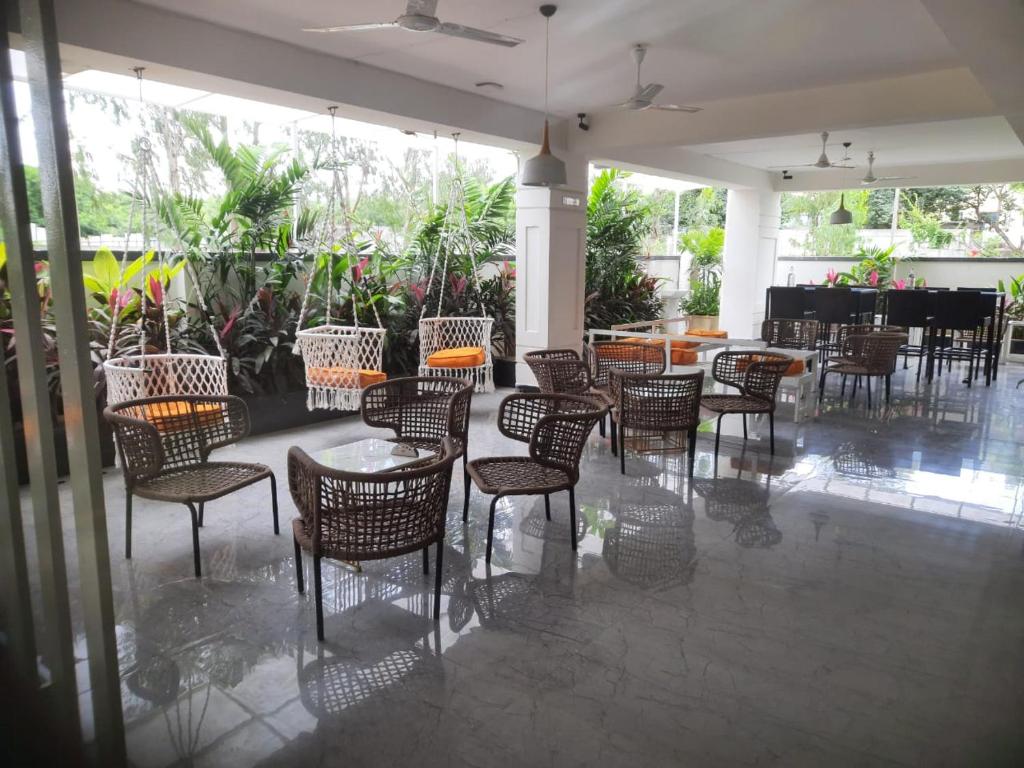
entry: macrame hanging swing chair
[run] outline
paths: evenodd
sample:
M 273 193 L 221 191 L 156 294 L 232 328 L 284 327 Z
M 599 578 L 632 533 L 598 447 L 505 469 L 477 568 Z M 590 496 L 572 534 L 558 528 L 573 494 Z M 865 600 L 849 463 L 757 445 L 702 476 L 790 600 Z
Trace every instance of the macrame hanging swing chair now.
M 445 285 L 447 281 L 449 257 L 461 249 L 470 257 L 471 275 L 478 297 L 482 295 L 476 255 L 476 244 L 469 226 L 466 210 L 465 192 L 458 163 L 458 133 L 454 133 L 456 173 L 452 181 L 446 208 L 424 295 L 419 324 L 420 358 L 419 375 L 456 377 L 470 380 L 477 392 L 490 392 L 494 390 L 491 342 L 493 319 L 487 316 L 481 301 L 479 317 L 464 317 L 442 316 Z M 432 318 L 427 317 L 427 306 L 438 271 L 439 263 L 441 267 L 438 283 L 437 315 Z
M 226 357 L 216 330 L 210 322 L 211 335 L 218 351 L 217 355 L 173 352 L 167 308 L 167 296 L 153 294 L 153 301 L 159 306 L 166 352 L 148 352 L 149 341 L 146 330 L 151 286 L 159 284 L 161 294 L 169 254 L 162 245 L 149 196 L 159 187 L 159 180 L 154 168 L 152 145 L 148 137 L 143 116 L 142 133 L 138 144 L 132 200 L 124 249 L 120 264 L 120 275 L 124 276 L 128 261 L 130 238 L 137 211 L 141 228 L 143 260 L 149 249 L 151 233 L 155 233 L 155 259 L 143 262 L 137 352 L 115 356 L 122 309 L 117 299 L 113 301 L 111 326 L 104 369 L 107 403 L 112 404 L 148 397 L 172 395 L 226 395 L 228 391 Z M 186 261 L 184 269 L 187 284 L 190 280 L 201 311 L 209 324 L 210 316 L 191 265 Z M 146 104 L 142 97 L 142 67 L 135 67 L 139 87 L 139 96 L 144 114 Z M 156 261 L 155 283 L 148 265 Z M 122 293 L 128 285 L 117 285 Z
M 301 325 L 307 313 L 310 297 L 317 274 L 315 264 L 308 277 L 300 311 L 295 352 L 303 357 L 307 388 L 307 409 L 359 410 L 363 388 L 387 379 L 383 370 L 383 350 L 386 331 L 382 326 L 378 310 L 359 268 L 351 266 L 355 253 L 350 238 L 340 237 L 338 223 L 338 202 L 341 197 L 341 182 L 335 123 L 337 106 L 329 108 L 332 130 L 332 184 L 323 241 L 327 250 L 324 305 L 325 311 L 324 324 L 304 329 Z M 334 292 L 333 287 L 337 255 L 340 250 L 348 260 L 351 279 L 352 326 L 333 323 Z M 377 327 L 360 326 L 357 299 L 359 289 L 364 291 L 372 308 Z

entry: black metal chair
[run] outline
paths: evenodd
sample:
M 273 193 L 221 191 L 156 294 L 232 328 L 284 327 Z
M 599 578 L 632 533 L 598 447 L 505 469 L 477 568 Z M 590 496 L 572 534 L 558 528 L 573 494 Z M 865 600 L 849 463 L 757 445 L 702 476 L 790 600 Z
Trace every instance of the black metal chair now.
M 991 342 L 987 349 L 983 341 L 986 334 L 991 337 L 992 312 L 995 302 L 986 299 L 986 295 L 979 291 L 957 291 L 936 292 L 934 296 L 934 311 L 929 330 L 927 374 L 928 381 L 932 381 L 935 373 L 935 362 L 938 361 L 938 372 L 941 377 L 943 362 L 950 370 L 954 361 L 968 363 L 967 377 L 964 381 L 969 387 L 974 379 L 976 364 L 980 367 L 982 352 L 986 353 L 986 383 L 990 382 Z
M 777 319 L 808 320 L 814 318 L 814 294 L 815 288 L 811 286 L 770 286 L 766 291 L 766 310 L 765 317 L 770 320 Z
M 908 357 L 918 357 L 917 379 L 920 379 L 922 362 L 926 354 L 925 336 L 930 326 L 933 315 L 934 292 L 924 289 L 907 289 L 897 290 L 893 289 L 886 292 L 886 312 L 884 320 L 885 325 L 898 326 L 908 330 L 918 328 L 922 330 L 921 344 L 906 344 L 900 351 L 904 359 L 904 369 L 908 369 Z

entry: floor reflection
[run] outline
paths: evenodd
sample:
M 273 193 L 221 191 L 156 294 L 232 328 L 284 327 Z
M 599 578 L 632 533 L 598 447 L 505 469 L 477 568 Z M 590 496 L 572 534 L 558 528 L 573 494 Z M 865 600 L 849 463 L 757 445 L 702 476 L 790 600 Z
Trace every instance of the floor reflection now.
M 817 419 L 796 425 L 779 420 L 776 457 L 760 439 L 726 441 L 716 463 L 712 434 L 699 437 L 694 481 L 687 480 L 687 455 L 627 456 L 626 475 L 596 432 L 587 447 L 577 494 L 577 531 L 570 532 L 567 494 L 553 495 L 549 521 L 541 497 L 504 498 L 496 510 L 493 567 L 484 564 L 487 500 L 474 493 L 468 526 L 461 523 L 461 486 L 453 490 L 445 548 L 441 622 L 430 620 L 433 575 L 423 575 L 420 554 L 363 564 L 362 572 L 324 561 L 325 644 L 316 643 L 312 599 L 297 594 L 290 538 L 268 536 L 260 490 L 246 490 L 232 504 L 212 502 L 202 534 L 208 578 L 192 579 L 188 522 L 162 505 L 138 501 L 133 562 L 112 551 L 123 699 L 130 759 L 134 766 L 533 765 L 875 764 L 995 764 L 1018 736 L 1024 619 L 1018 604 L 1023 591 L 1024 395 L 1008 384 L 966 389 L 950 376 L 930 387 L 895 380 L 892 404 L 839 401 L 830 388 Z M 231 458 L 269 460 L 281 473 L 287 446 L 327 447 L 367 435 L 357 420 L 344 419 L 295 432 L 255 438 L 230 451 Z M 499 396 L 474 397 L 473 456 L 516 451 L 492 428 Z M 106 481 L 111 542 L 123 541 L 120 478 L 111 472 Z M 987 713 L 983 721 L 963 716 L 964 705 Z M 977 744 L 1000 745 L 979 757 Z M 283 500 L 282 520 L 295 513 Z

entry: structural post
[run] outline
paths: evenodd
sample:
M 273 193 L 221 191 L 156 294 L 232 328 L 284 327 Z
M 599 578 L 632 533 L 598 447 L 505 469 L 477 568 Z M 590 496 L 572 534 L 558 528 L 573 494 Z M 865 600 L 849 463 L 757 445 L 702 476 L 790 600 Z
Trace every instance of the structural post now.
M 27 67 L 40 168 L 40 182 L 47 233 L 47 245 L 57 331 L 61 341 L 58 349 L 76 536 L 83 618 L 88 655 L 89 678 L 98 765 L 117 767 L 126 764 L 124 733 L 99 439 L 98 418 L 93 383 L 72 164 L 64 102 L 58 37 L 52 0 L 21 0 L 21 30 L 24 37 Z
M 781 193 L 760 191 L 755 189 L 729 189 L 727 198 L 723 268 L 721 293 L 720 326 L 735 338 L 757 338 L 764 315 L 764 303 L 765 289 L 772 283 L 776 261 L 781 211 Z
M 517 194 L 516 237 L 516 385 L 535 386 L 537 382 L 523 359 L 524 352 L 548 348 L 581 349 L 584 330 L 584 291 L 586 260 L 586 194 L 577 191 L 536 187 L 521 187 Z
M 72 734 L 75 739 L 80 734 L 69 600 L 62 524 L 58 493 L 54 439 L 54 419 L 51 409 L 45 362 L 46 350 L 42 330 L 17 115 L 9 55 L 10 5 L 3 3 L 0 7 L 0 105 L 3 123 L 2 157 L 0 199 L 16 347 L 19 391 L 37 551 L 42 629 L 38 651 L 47 682 L 42 689 L 47 711 L 61 727 L 54 730 L 55 747 L 59 748 L 62 734 Z M 8 535 L 17 538 L 20 525 L 16 500 L 9 510 Z M 19 612 L 21 596 L 12 596 L 12 609 Z M 34 669 L 25 684 L 31 689 L 36 682 Z M 15 465 L 4 459 L 5 471 Z M 17 559 L 11 562 L 15 571 L 20 569 Z M 2 588 L 19 589 L 15 583 Z M 18 499 L 16 486 L 12 494 Z

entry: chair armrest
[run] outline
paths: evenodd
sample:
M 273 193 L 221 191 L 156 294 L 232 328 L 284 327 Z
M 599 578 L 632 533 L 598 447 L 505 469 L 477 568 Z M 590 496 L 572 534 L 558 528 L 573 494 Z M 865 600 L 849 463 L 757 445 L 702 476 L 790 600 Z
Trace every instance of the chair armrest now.
M 499 408 L 498 421 L 499 431 L 505 436 L 518 441 L 526 443 L 530 442 L 535 428 L 539 421 L 546 415 L 552 412 L 552 404 L 551 395 L 541 394 L 526 393 L 510 395 L 503 400 Z
M 159 433 L 154 425 L 143 419 L 116 412 L 109 405 L 102 413 L 113 429 L 126 483 L 130 486 L 137 480 L 154 476 L 162 469 L 165 457 Z
M 203 442 L 203 454 L 204 461 L 214 449 L 235 443 L 248 436 L 251 427 L 248 409 L 242 398 L 230 395 L 221 396 L 189 396 L 189 400 L 196 405 L 204 403 L 221 405 L 221 412 L 218 418 L 205 418 L 197 412 L 196 423 Z
M 320 474 L 317 470 L 317 463 L 301 448 L 294 446 L 288 449 L 287 460 L 287 471 L 289 492 L 306 528 L 314 541 L 314 549 L 318 545 L 319 529 Z

